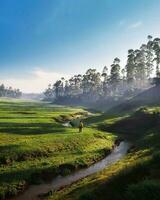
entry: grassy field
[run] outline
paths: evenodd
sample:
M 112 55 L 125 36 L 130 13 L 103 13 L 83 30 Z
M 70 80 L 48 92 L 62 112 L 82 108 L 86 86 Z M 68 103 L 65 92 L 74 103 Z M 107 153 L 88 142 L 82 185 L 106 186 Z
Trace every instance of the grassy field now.
M 52 200 L 119 200 L 134 200 L 138 199 L 143 200 L 160 200 L 160 114 L 160 107 L 151 107 L 141 108 L 137 110 L 132 113 L 126 113 L 122 115 L 117 114 L 116 116 L 105 114 L 97 116 L 97 124 L 98 128 L 104 130 L 114 132 L 112 133 L 118 132 L 121 137 L 126 138 L 133 144 L 131 148 L 129 153 L 121 160 L 115 164 L 104 170 L 91 176 L 84 179 L 68 187 L 54 193 L 55 194 L 47 199 Z M 90 122 L 94 122 L 94 118 L 92 117 L 86 120 Z
M 65 119 L 71 119 L 78 115 L 83 115 L 84 111 L 82 108 L 76 108 L 61 106 L 55 106 L 51 104 L 33 101 L 28 101 L 8 99 L 0 99 L 0 175 L 0 199 L 4 199 L 10 196 L 15 195 L 20 191 L 25 189 L 29 184 L 38 183 L 49 180 L 49 178 L 59 174 L 65 175 L 81 167 L 85 167 L 90 165 L 105 156 L 109 151 L 116 137 L 114 134 L 108 134 L 93 127 L 85 127 L 83 133 L 78 133 L 78 128 L 71 128 L 65 127 L 58 121 L 62 121 Z

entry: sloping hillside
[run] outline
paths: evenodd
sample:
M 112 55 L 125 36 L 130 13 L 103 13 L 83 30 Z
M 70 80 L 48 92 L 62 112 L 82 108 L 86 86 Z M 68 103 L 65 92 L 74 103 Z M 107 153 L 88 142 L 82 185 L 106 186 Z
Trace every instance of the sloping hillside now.
M 156 105 L 160 105 L 160 85 L 156 86 L 155 86 L 139 94 L 131 99 L 124 102 L 110 109 L 109 112 L 115 113 L 122 112 L 129 112 L 134 110 L 142 106 Z
M 156 86 L 155 86 L 141 93 L 131 100 L 133 101 L 137 101 L 143 103 L 145 103 L 143 102 L 151 104 L 155 103 L 159 103 L 160 97 L 160 85 Z

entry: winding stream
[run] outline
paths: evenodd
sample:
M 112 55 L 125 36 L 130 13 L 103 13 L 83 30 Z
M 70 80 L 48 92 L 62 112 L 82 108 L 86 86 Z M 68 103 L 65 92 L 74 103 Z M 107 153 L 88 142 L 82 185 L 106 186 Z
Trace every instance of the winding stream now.
M 129 148 L 129 143 L 124 141 L 120 143 L 120 145 L 115 148 L 112 152 L 112 153 L 102 160 L 96 163 L 89 167 L 72 173 L 72 174 L 65 176 L 59 176 L 53 179 L 51 183 L 47 184 L 35 185 L 31 185 L 25 192 L 18 196 L 12 199 L 13 200 L 37 200 L 41 199 L 37 196 L 44 193 L 46 193 L 51 190 L 56 190 L 61 188 L 62 187 L 67 186 L 79 180 L 97 172 L 116 162 L 122 158 L 127 152 L 127 151 Z

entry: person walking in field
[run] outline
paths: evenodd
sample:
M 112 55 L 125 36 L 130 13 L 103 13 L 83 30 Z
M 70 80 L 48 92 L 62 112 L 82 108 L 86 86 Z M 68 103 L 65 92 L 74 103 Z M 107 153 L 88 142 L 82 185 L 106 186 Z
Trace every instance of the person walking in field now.
M 79 126 L 79 132 L 80 134 L 83 130 L 84 125 L 82 121 L 80 121 Z

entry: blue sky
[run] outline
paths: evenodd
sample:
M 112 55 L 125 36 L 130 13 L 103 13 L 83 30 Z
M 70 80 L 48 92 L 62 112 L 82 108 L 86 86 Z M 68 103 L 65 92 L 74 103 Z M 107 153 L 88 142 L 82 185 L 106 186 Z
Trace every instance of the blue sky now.
M 114 57 L 120 57 L 122 66 L 124 66 L 128 48 L 138 48 L 141 43 L 146 42 L 147 35 L 150 34 L 156 37 L 160 37 L 160 25 L 159 21 L 160 17 L 160 0 L 22 0 L 0 0 L 0 82 L 17 87 L 26 92 L 39 92 L 44 90 L 50 82 L 54 82 L 58 78 L 62 76 L 68 77 L 73 74 L 78 73 L 84 73 L 88 67 L 92 67 L 102 71 L 104 65 L 110 66 Z

